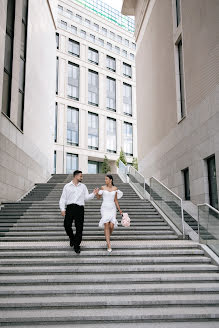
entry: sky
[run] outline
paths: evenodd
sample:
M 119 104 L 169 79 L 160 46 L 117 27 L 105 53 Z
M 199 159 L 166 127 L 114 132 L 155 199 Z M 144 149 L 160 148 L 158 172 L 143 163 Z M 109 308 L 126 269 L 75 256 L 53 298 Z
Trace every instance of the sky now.
M 121 11 L 121 7 L 122 7 L 123 0 L 102 0 L 102 2 L 103 2 L 118 10 L 119 11 Z

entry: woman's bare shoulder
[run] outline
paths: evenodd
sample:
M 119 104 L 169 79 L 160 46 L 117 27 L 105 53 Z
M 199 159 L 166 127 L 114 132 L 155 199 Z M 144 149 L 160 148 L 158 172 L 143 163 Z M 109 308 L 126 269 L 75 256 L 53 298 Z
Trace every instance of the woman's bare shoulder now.
M 105 188 L 104 187 L 106 186 L 101 186 L 100 190 L 104 190 Z
M 115 185 L 113 188 L 113 191 L 119 190 L 118 189 Z

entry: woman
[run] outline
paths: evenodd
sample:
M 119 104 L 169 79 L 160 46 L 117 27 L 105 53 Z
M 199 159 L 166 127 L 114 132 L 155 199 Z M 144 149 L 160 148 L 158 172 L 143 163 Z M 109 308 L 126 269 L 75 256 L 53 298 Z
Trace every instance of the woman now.
M 116 219 L 116 211 L 117 213 L 116 206 L 122 216 L 122 212 L 119 205 L 118 200 L 119 199 L 123 196 L 123 194 L 118 188 L 114 186 L 113 182 L 113 178 L 112 175 L 106 175 L 105 180 L 105 186 L 102 186 L 99 191 L 97 197 L 99 200 L 103 195 L 103 200 L 101 208 L 101 219 L 99 223 L 99 227 L 103 228 L 104 226 L 104 232 L 107 244 L 107 251 L 110 252 L 112 251 L 110 241 L 110 237 L 114 229 L 115 228 L 113 227 L 118 225 L 118 221 Z

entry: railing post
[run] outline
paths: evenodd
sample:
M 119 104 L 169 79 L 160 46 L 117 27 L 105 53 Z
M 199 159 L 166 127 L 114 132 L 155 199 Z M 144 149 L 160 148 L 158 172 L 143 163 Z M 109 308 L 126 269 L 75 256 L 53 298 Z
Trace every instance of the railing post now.
M 182 224 L 183 235 L 183 239 L 185 239 L 185 231 L 184 216 L 183 207 L 182 198 L 180 202 L 181 202 L 181 210 Z
M 199 206 L 198 204 L 197 208 L 198 206 L 198 232 L 199 244 L 200 242 L 200 216 L 199 212 L 200 214 Z

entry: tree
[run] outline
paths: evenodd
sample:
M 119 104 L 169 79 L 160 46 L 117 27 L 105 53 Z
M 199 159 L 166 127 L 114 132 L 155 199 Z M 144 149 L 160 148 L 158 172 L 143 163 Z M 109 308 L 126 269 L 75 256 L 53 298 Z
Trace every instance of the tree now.
M 111 171 L 111 170 L 110 166 L 109 161 L 106 155 L 105 154 L 104 159 L 102 166 L 102 173 L 106 173 L 105 174 Z
M 134 157 L 133 156 L 132 166 L 137 170 L 138 170 L 138 159 Z
M 119 167 L 119 163 L 120 159 L 126 166 L 127 164 L 127 162 L 125 154 L 122 148 L 121 147 L 120 155 L 117 161 L 116 162 L 117 167 Z

